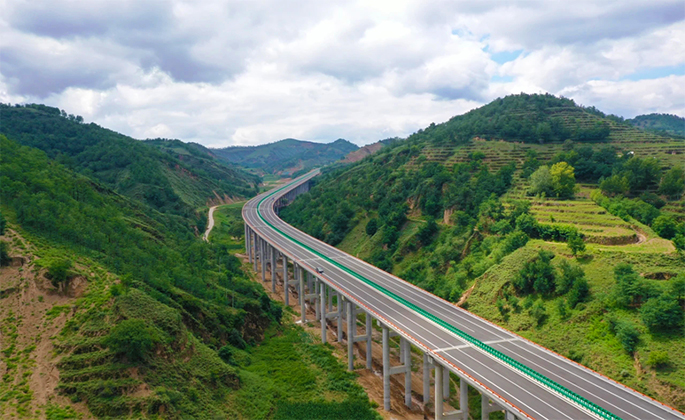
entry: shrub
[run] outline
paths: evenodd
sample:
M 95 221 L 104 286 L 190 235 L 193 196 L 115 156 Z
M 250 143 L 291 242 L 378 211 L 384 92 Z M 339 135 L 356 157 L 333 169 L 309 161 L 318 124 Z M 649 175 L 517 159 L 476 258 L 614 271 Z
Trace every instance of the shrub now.
M 426 246 L 430 244 L 433 237 L 438 230 L 437 224 L 434 218 L 430 218 L 425 224 L 420 227 L 417 233 L 417 236 L 422 245 Z
M 565 294 L 569 292 L 577 280 L 584 278 L 585 274 L 582 268 L 578 265 L 572 264 L 565 260 L 563 260 L 559 266 L 561 273 L 557 276 L 556 281 L 556 289 L 559 294 Z
M 371 218 L 367 224 L 365 229 L 366 233 L 368 236 L 372 236 L 377 232 L 378 226 L 378 220 L 375 218 Z
M 625 195 L 630 189 L 628 178 L 624 176 L 616 175 L 612 175 L 612 176 L 603 180 L 600 184 L 600 188 L 603 193 L 611 197 L 619 195 Z
M 558 197 L 563 197 L 568 198 L 573 197 L 575 188 L 575 182 L 574 167 L 565 162 L 560 162 L 553 165 L 549 170 L 551 177 L 554 194 Z
M 622 320 L 617 320 L 614 325 L 613 330 L 616 336 L 624 348 L 627 352 L 632 354 L 635 350 L 639 341 L 639 337 L 640 333 L 638 329 L 630 322 Z
M 536 322 L 538 326 L 543 323 L 547 315 L 545 306 L 542 300 L 537 300 L 529 310 L 530 314 Z
M 663 177 L 660 184 L 659 192 L 673 199 L 676 199 L 682 195 L 685 190 L 685 173 L 681 167 L 674 167 L 667 172 Z
M 554 292 L 555 286 L 555 274 L 554 269 L 551 264 L 551 260 L 555 255 L 548 251 L 540 250 L 537 257 L 531 261 L 526 262 L 523 267 L 516 276 L 513 281 L 513 285 L 518 292 L 525 294 L 529 294 L 534 291 L 543 294 L 550 294 Z
M 567 244 L 573 255 L 573 256 L 577 256 L 578 253 L 583 253 L 586 249 L 585 243 L 582 237 L 579 233 L 575 232 L 575 233 L 571 234 L 568 238 Z
M 530 187 L 527 193 L 534 195 L 544 195 L 549 196 L 554 191 L 552 177 L 549 167 L 545 165 L 538 168 L 530 177 Z
M 560 319 L 564 320 L 568 317 L 568 313 L 566 303 L 564 299 L 558 299 L 556 303 L 558 314 L 559 312 Z
M 667 239 L 673 239 L 677 232 L 677 225 L 676 221 L 673 217 L 665 215 L 661 215 L 654 220 L 652 224 L 653 230 L 661 237 Z
M 659 297 L 648 299 L 642 306 L 640 310 L 640 318 L 645 325 L 652 330 L 665 330 L 679 327 L 683 322 L 683 311 L 676 299 L 670 296 L 663 295 Z
M 583 277 L 576 280 L 568 295 L 568 302 L 570 307 L 574 308 L 580 303 L 587 301 L 590 295 L 590 291 L 588 283 L 586 279 Z
M 55 259 L 49 262 L 47 269 L 48 269 L 47 274 L 51 281 L 53 286 L 57 287 L 68 282 L 70 278 L 73 274 L 71 271 L 73 264 L 71 260 L 63 258 L 58 258 L 60 259 Z
M 147 322 L 141 319 L 129 319 L 121 322 L 116 326 L 104 340 L 105 345 L 117 354 L 125 356 L 129 361 L 136 362 L 143 361 L 147 355 L 161 340 L 160 336 L 153 328 L 149 327 Z
M 237 329 L 231 329 L 228 335 L 228 336 L 227 340 L 229 344 L 239 349 L 245 349 L 247 346 L 247 344 L 240 333 Z
M 10 264 L 11 260 L 11 259 L 8 252 L 8 245 L 5 241 L 0 241 L 0 266 L 5 266 Z
M 660 367 L 667 366 L 670 362 L 668 352 L 659 350 L 654 351 L 650 352 L 646 362 L 646 364 L 655 368 Z

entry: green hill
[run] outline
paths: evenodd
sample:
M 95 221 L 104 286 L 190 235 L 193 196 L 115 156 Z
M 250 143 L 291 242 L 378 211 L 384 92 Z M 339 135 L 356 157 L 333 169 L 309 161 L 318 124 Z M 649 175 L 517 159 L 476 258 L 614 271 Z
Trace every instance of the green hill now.
M 577 106 L 573 101 L 548 95 L 519 95 L 505 97 L 441 124 L 434 124 L 350 166 L 326 170 L 312 189 L 281 211 L 281 217 L 303 230 L 435 294 L 458 304 L 601 372 L 681 409 L 685 408 L 685 363 L 680 355 L 685 348 L 683 310 L 685 273 L 685 217 L 682 198 L 685 180 L 682 157 L 685 147 L 683 140 L 641 130 L 595 109 Z M 667 311 L 661 322 L 652 323 L 654 311 Z M 563 341 L 562 332 L 568 332 L 573 341 Z
M 44 151 L 17 143 L 0 134 L 0 365 L 4 368 L 0 388 L 0 417 L 13 419 L 144 418 L 194 419 L 311 418 L 326 413 L 340 419 L 354 412 L 359 419 L 377 418 L 365 393 L 328 347 L 315 343 L 305 331 L 280 320 L 292 315 L 267 295 L 259 282 L 252 280 L 239 259 L 231 253 L 235 243 L 200 241 L 187 217 L 173 212 L 161 213 L 145 202 L 118 193 L 104 183 L 89 177 L 77 161 L 72 163 L 78 172 L 50 158 Z M 231 233 L 231 240 L 244 249 L 243 239 Z M 155 151 L 140 142 L 136 146 Z M 215 230 L 227 229 L 222 222 Z
M 80 117 L 76 117 L 58 109 L 41 105 L 15 106 L 0 104 L 0 133 L 21 144 L 41 149 L 51 158 L 76 171 L 92 178 L 121 194 L 142 201 L 160 211 L 181 215 L 193 214 L 196 209 L 219 197 L 246 197 L 254 194 L 259 181 L 257 177 L 217 160 L 204 150 L 195 146 L 184 146 L 180 141 L 162 141 L 142 142 L 91 123 L 86 125 Z M 169 146 L 162 148 L 163 143 Z
M 638 127 L 646 130 L 660 132 L 681 137 L 685 137 L 685 118 L 670 114 L 664 114 L 652 113 L 654 114 L 640 115 L 626 121 L 636 127 Z
M 306 171 L 314 167 L 321 166 L 337 161 L 345 157 L 349 153 L 359 148 L 347 140 L 339 139 L 331 143 L 324 144 L 292 139 L 285 139 L 273 143 L 256 146 L 238 146 L 211 150 L 214 154 L 225 161 L 259 171 L 266 174 L 289 176 Z

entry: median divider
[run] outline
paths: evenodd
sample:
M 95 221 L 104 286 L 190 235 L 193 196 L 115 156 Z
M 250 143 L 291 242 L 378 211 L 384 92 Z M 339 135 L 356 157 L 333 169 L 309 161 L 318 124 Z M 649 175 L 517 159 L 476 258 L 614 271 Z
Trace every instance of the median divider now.
M 621 420 L 621 418 L 598 405 L 579 395 L 523 364 L 482 342 L 434 315 L 401 297 L 343 265 L 294 238 L 279 229 L 269 222 L 262 216 L 259 208 L 263 201 L 300 180 L 296 180 L 276 190 L 259 201 L 257 208 L 257 214 L 262 221 L 284 237 L 304 248 L 349 274 L 413 310 L 463 339 L 469 343 L 496 358 L 581 407 L 590 412 L 604 419 L 611 420 Z

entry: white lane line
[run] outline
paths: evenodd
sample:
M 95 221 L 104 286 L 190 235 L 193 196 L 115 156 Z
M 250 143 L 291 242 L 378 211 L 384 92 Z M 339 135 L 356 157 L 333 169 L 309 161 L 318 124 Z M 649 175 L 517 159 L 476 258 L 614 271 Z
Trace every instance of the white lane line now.
M 380 301 L 377 296 L 379 296 L 401 309 L 401 311 L 394 310 L 394 312 L 402 318 L 402 321 L 407 321 L 417 326 L 422 329 L 423 333 L 434 337 L 441 341 L 446 341 L 437 335 L 433 331 L 425 329 L 425 326 L 420 325 L 411 318 L 401 314 L 402 310 L 403 311 L 409 311 L 409 309 L 390 298 L 368 284 L 358 280 L 351 282 L 344 279 L 334 278 L 340 285 L 339 287 L 342 288 L 341 282 L 348 283 L 344 285 L 352 290 L 345 290 L 347 293 L 354 292 L 361 296 L 365 296 L 367 301 L 372 301 L 374 306 L 379 309 L 385 307 L 386 313 L 393 310 L 392 306 Z M 393 324 L 399 328 L 415 337 L 421 337 L 422 343 L 430 345 L 433 349 L 438 347 L 431 341 L 426 339 L 416 332 L 413 328 L 409 328 L 404 322 L 393 320 Z M 514 389 L 519 389 L 518 383 L 496 371 L 490 367 L 470 355 L 466 355 L 477 363 L 512 385 Z M 533 397 L 565 417 L 571 419 L 558 408 L 535 396 Z M 451 337 L 463 342 L 460 338 L 456 336 L 442 327 L 428 320 L 433 326 L 445 332 Z M 523 400 L 513 396 L 510 391 L 506 391 L 504 387 L 498 386 L 500 392 L 508 395 L 516 399 L 519 403 L 523 403 Z M 535 413 L 541 414 L 528 404 L 524 404 L 527 406 L 526 410 Z M 337 273 L 334 270 L 328 275 L 333 274 L 337 277 L 345 276 L 347 273 Z M 508 371 L 518 375 L 521 374 L 506 365 L 503 365 Z M 372 291 L 372 294 L 364 293 L 359 287 L 359 285 Z M 570 403 L 557 395 L 547 390 L 552 395 L 560 399 L 564 404 Z M 297 247 L 297 249 L 309 254 L 310 252 Z M 337 267 L 333 266 L 336 270 L 341 270 Z M 492 384 L 489 388 L 494 390 Z M 455 358 L 453 363 L 458 361 Z
M 519 383 L 506 376 L 503 376 L 501 372 L 497 372 L 489 366 L 469 354 L 462 352 L 466 356 L 493 373 L 502 380 L 502 378 L 515 387 L 513 389 L 520 389 Z M 432 348 L 436 348 L 435 344 L 425 339 L 421 335 L 412 329 L 407 327 L 401 322 L 393 320 L 393 324 L 400 328 L 414 337 L 421 337 L 421 341 L 425 344 L 430 344 Z M 364 282 L 356 281 L 355 282 L 348 284 L 354 288 L 358 289 L 357 285 L 363 286 L 373 291 L 374 293 L 387 298 L 387 296 L 371 286 Z M 560 414 L 569 419 L 573 419 L 558 408 L 552 405 L 546 401 L 541 399 L 535 395 L 531 394 L 535 399 L 541 402 Z M 487 387 L 495 391 L 493 388 L 499 388 L 499 393 L 509 395 L 511 399 L 515 398 L 520 402 L 524 402 L 518 398 L 513 396 L 511 392 L 500 386 L 496 387 L 492 385 L 493 381 L 490 381 L 491 385 Z M 569 404 L 569 401 L 563 398 L 559 395 L 546 388 L 543 388 L 549 393 L 564 403 Z M 506 364 L 500 363 L 508 371 L 516 375 L 526 377 Z M 426 320 L 428 321 L 434 326 L 452 336 L 452 333 L 440 326 L 427 319 Z M 428 330 L 423 327 L 424 334 L 427 333 L 443 341 L 445 340 L 438 336 L 432 331 Z M 402 318 L 407 318 L 406 320 L 420 327 L 422 327 L 410 318 L 402 316 L 401 313 L 397 312 Z M 452 355 L 453 362 L 456 366 L 460 361 L 463 366 L 463 361 L 461 361 Z M 527 410 L 539 413 L 528 404 L 526 404 Z M 467 344 L 465 347 L 470 347 L 477 351 L 479 350 Z M 480 353 L 490 358 L 492 357 L 485 353 Z M 409 309 L 402 305 L 398 305 L 404 309 Z M 361 293 L 361 290 L 357 290 L 357 293 Z M 475 369 L 471 368 L 474 373 L 475 375 Z M 364 295 L 368 298 L 370 294 Z M 340 276 L 337 272 L 336 277 Z M 397 304 L 394 300 L 390 301 Z M 386 304 L 389 309 L 393 309 L 390 307 Z M 456 337 L 459 340 L 463 342 L 460 338 Z M 339 282 L 342 280 L 335 279 Z M 576 407 L 572 402 L 572 406 Z M 529 377 L 528 379 L 532 381 Z
M 505 339 L 497 340 L 485 341 L 482 343 L 489 345 L 502 343 L 516 341 L 520 340 L 519 338 L 516 338 L 512 339 Z M 470 344 L 466 344 L 468 345 L 455 346 L 447 348 L 437 349 L 434 351 L 439 352 L 443 352 L 457 349 L 461 349 L 467 347 L 474 347 Z
M 517 337 L 509 333 L 504 337 L 497 332 L 507 332 L 495 325 L 474 317 L 466 311 L 453 312 L 448 309 L 458 308 L 449 304 L 449 308 L 444 307 L 439 309 L 445 309 L 450 321 L 459 325 L 465 329 L 475 333 L 477 331 L 462 324 L 466 322 L 481 330 L 500 338 L 511 337 Z M 447 305 L 446 303 L 440 300 L 434 300 L 426 291 L 408 283 L 403 280 L 397 281 L 393 278 L 392 287 L 399 287 L 405 292 L 414 297 L 416 303 L 422 306 L 430 306 L 435 307 L 436 302 Z M 272 223 L 282 222 L 287 229 L 281 230 L 288 230 L 287 234 L 293 237 L 298 237 L 297 239 L 314 248 L 324 245 L 320 251 L 324 253 L 328 250 L 343 253 L 327 244 L 320 242 L 287 224 L 284 223 L 281 219 L 274 215 L 273 220 L 269 220 Z M 380 281 L 387 284 L 388 280 L 379 276 L 387 273 L 375 272 L 379 269 L 357 258 L 344 254 L 356 267 L 360 267 L 368 271 L 366 276 L 372 276 L 376 281 Z M 344 257 L 330 257 L 326 256 L 332 259 Z M 460 316 L 455 316 L 457 312 Z
M 386 299 L 387 299 L 391 302 L 392 302 L 396 304 L 398 303 L 393 301 L 395 300 L 388 299 L 389 297 L 384 294 L 382 294 L 377 290 L 364 282 L 353 282 L 357 284 L 360 284 L 370 289 L 376 293 L 382 296 Z M 455 338 L 459 339 L 458 337 L 454 336 L 452 332 L 447 331 L 443 328 L 438 325 L 434 324 L 432 321 L 428 320 L 432 324 L 440 329 L 444 330 L 446 332 L 451 336 Z M 491 369 L 482 363 L 474 359 L 476 362 L 486 367 L 487 369 L 492 371 L 492 369 Z M 424 331 L 427 332 L 439 339 L 441 339 L 437 336 L 432 332 L 428 330 Z M 539 400 L 542 402 L 555 410 L 559 411 L 558 410 L 545 402 L 546 401 Z M 511 369 L 511 367 L 507 365 L 503 365 L 511 371 L 518 373 L 517 371 Z M 416 332 L 409 328 L 404 328 L 409 331 L 410 331 L 416 335 Z M 409 309 L 401 305 L 396 305 L 405 310 Z M 418 325 L 410 319 L 407 319 L 414 324 Z M 501 373 L 494 372 L 496 373 L 496 374 L 501 376 Z M 435 345 L 431 343 L 430 344 L 434 347 L 436 346 Z M 553 393 L 551 394 L 559 397 L 559 396 Z M 566 403 L 568 403 L 568 401 L 564 400 L 562 400 Z M 323 260 L 320 258 L 318 258 L 318 260 Z M 393 309 L 390 307 L 388 307 L 388 309 Z M 280 237 L 280 234 L 276 236 Z M 473 357 L 469 356 L 469 357 L 473 359 Z M 350 283 L 351 286 L 353 283 Z M 270 228 L 268 225 L 266 226 Z M 338 269 L 340 268 L 334 267 Z M 564 413 L 559 412 L 562 414 Z M 407 318 L 406 315 L 405 318 Z M 347 273 L 342 273 L 345 274 Z
M 566 377 L 563 377 L 547 368 L 511 349 L 509 350 L 527 362 L 536 366 L 540 369 L 550 373 L 554 376 L 559 377 L 576 386 L 582 389 L 582 387 L 586 385 L 585 380 L 575 373 L 559 365 L 554 366 L 574 376 L 579 379 L 583 380 L 584 384 L 579 384 Z M 631 401 L 607 390 L 600 388 L 615 397 L 653 416 L 654 414 L 642 407 L 637 405 Z M 621 407 L 601 397 L 596 393 L 592 393 L 593 396 L 609 405 L 630 416 L 634 416 L 634 414 L 630 413 Z M 656 418 L 663 419 L 663 417 L 653 417 Z M 588 382 L 595 386 L 592 382 Z

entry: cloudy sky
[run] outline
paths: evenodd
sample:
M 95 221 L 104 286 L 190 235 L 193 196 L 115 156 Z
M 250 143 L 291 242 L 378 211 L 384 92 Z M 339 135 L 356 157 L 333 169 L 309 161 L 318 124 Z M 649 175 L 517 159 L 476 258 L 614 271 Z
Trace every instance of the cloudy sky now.
M 548 92 L 628 118 L 642 113 L 663 112 L 685 116 L 685 0 L 513 1 L 305 1 L 59 0 L 0 0 L 0 101 L 6 103 L 46 103 L 136 138 L 177 138 L 214 147 L 265 143 L 288 137 L 327 142 L 342 137 L 361 145 L 392 136 L 405 136 L 433 122 L 441 122 L 506 94 Z

